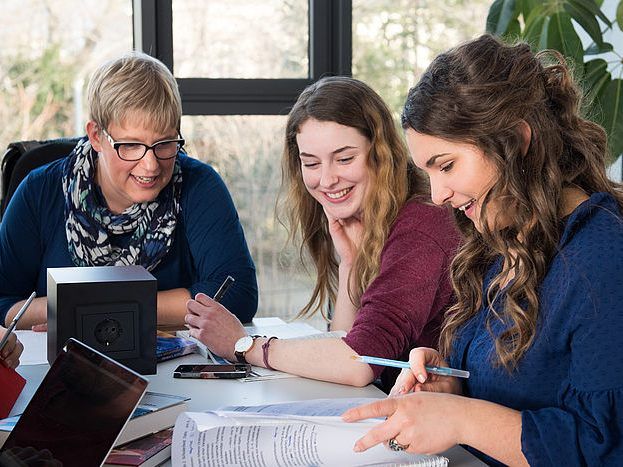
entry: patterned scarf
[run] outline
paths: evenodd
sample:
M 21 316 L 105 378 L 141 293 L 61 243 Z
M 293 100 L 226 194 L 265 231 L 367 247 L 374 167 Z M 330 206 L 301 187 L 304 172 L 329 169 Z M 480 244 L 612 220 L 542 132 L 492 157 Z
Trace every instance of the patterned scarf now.
M 182 176 L 179 160 L 176 159 L 172 179 L 154 201 L 132 205 L 120 214 L 114 214 L 99 201 L 98 188 L 95 184 L 95 170 L 98 154 L 92 149 L 88 138 L 82 138 L 70 155 L 63 176 L 62 182 L 65 195 L 65 210 L 66 232 L 70 254 L 75 266 L 130 265 L 141 265 L 149 271 L 153 270 L 168 252 L 171 246 L 176 225 L 177 216 L 180 211 L 180 199 Z M 111 245 L 110 235 L 132 233 L 128 246 L 124 248 Z

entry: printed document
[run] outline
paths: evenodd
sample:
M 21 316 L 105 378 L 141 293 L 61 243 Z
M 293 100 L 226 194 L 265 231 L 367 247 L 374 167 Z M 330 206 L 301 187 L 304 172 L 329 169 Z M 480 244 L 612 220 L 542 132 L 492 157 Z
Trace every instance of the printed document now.
M 175 425 L 172 448 L 172 465 L 187 467 L 235 465 L 242 467 L 327 465 L 353 466 L 386 465 L 447 466 L 447 459 L 440 456 L 428 456 L 392 451 L 380 445 L 361 453 L 354 453 L 353 448 L 355 442 L 381 420 L 370 420 L 354 423 L 344 423 L 338 415 L 348 408 L 374 399 L 325 399 L 319 400 L 249 407 L 239 406 L 205 413 L 187 412 L 180 415 Z

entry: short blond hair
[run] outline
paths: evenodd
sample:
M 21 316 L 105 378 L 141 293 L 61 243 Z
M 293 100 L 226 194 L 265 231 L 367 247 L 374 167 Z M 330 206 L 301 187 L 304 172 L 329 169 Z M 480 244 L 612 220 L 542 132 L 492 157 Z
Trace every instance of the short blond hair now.
M 135 51 L 104 63 L 93 73 L 87 90 L 90 119 L 104 130 L 111 124 L 120 124 L 130 117 L 140 116 L 156 131 L 163 132 L 173 129 L 179 129 L 182 112 L 181 100 L 176 80 L 172 74 L 162 62 L 144 53 Z

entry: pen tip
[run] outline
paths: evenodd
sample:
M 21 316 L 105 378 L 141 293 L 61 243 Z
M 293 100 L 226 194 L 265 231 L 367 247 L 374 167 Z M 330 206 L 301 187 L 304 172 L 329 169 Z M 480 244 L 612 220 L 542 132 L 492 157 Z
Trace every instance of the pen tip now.
M 352 355 L 350 358 L 354 360 L 359 360 L 359 356 L 355 355 Z

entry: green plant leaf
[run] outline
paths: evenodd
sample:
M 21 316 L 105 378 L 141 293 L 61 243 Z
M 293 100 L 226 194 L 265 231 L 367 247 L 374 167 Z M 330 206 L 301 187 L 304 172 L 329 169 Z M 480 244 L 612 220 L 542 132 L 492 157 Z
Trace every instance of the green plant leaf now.
M 520 8 L 520 12 L 523 16 L 525 21 L 530 16 L 531 12 L 538 8 L 543 9 L 544 5 L 542 0 L 521 0 Z
M 539 45 L 541 41 L 541 37 L 544 33 L 547 37 L 547 25 L 549 22 L 549 18 L 544 13 L 544 9 L 543 5 L 540 5 L 531 10 L 528 16 L 524 17 L 525 21 L 525 27 L 522 36 L 529 44 L 540 49 Z M 542 43 L 546 45 L 546 40 Z
M 603 112 L 603 125 L 608 135 L 611 154 L 616 158 L 618 155 L 623 154 L 623 79 L 615 79 L 610 81 L 607 87 L 603 93 L 599 98 Z
M 585 55 L 596 55 L 607 52 L 613 51 L 613 45 L 609 43 L 605 42 L 604 41 L 601 45 L 593 44 L 584 51 Z
M 521 29 L 519 21 L 516 17 L 509 24 L 507 30 L 504 36 L 513 40 L 518 38 L 521 37 Z
M 595 17 L 599 17 L 608 27 L 612 27 L 612 23 L 610 20 L 603 12 L 600 7 L 603 2 L 597 3 L 596 0 L 565 0 L 569 3 L 573 3 L 577 6 L 582 8 L 586 10 Z
M 584 50 L 580 39 L 575 30 L 571 21 L 571 16 L 565 12 L 560 12 L 552 15 L 548 26 L 547 35 L 547 48 L 558 50 L 567 58 L 573 59 L 576 71 L 583 70 L 583 64 Z
M 576 0 L 570 0 L 564 4 L 565 11 L 570 14 L 573 19 L 584 29 L 595 43 L 599 45 L 603 43 L 602 33 L 596 17 L 585 7 L 583 2 L 579 2 Z
M 546 16 L 543 21 L 540 35 L 538 45 L 537 43 L 538 50 L 543 50 L 548 48 L 548 38 L 549 28 L 551 21 L 551 16 Z
M 509 24 L 512 20 L 516 18 L 515 9 L 515 0 L 495 0 L 489 10 L 486 23 L 486 31 L 497 36 L 502 36 L 507 32 Z
M 598 97 L 602 94 L 611 79 L 611 75 L 607 70 L 608 63 L 602 59 L 594 59 L 585 63 L 582 84 L 587 98 L 589 102 L 593 102 Z
M 621 30 L 623 30 L 623 0 L 621 0 L 618 5 L 617 7 L 616 14 L 616 20 L 618 25 Z

